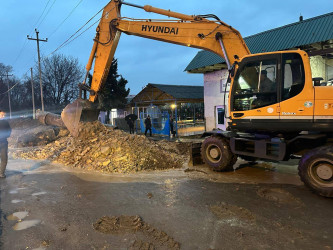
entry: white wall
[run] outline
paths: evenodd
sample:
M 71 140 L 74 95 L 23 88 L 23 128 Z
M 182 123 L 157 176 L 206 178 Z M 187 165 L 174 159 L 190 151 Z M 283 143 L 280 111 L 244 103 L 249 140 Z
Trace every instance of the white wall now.
M 206 127 L 206 131 L 210 131 L 216 127 L 215 112 L 215 106 L 223 105 L 224 101 L 224 95 L 225 85 L 228 77 L 228 73 L 227 69 L 223 69 L 218 71 L 206 73 L 204 75 L 204 96 Z M 226 104 L 227 106 L 227 99 Z

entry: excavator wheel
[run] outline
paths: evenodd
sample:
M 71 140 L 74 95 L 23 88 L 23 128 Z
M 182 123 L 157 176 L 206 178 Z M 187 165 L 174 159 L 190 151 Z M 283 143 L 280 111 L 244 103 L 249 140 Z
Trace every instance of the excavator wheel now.
M 237 156 L 232 153 L 230 149 L 229 142 L 224 138 L 223 138 L 216 136 L 211 136 L 207 138 L 206 138 L 202 144 L 201 149 L 201 155 L 204 162 L 215 171 L 229 171 L 233 170 L 233 166 L 237 160 Z
M 331 146 L 322 147 L 316 148 L 310 151 L 303 155 L 299 163 L 299 167 L 298 168 L 301 179 L 308 187 L 316 193 L 323 196 L 328 197 L 333 197 L 333 147 Z

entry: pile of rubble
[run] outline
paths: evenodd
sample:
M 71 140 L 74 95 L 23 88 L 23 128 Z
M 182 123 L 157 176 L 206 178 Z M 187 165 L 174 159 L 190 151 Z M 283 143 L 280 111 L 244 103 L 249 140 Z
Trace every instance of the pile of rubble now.
M 82 169 L 113 173 L 129 173 L 144 170 L 160 170 L 170 168 L 181 168 L 187 159 L 188 155 L 188 144 L 163 141 L 155 142 L 142 135 L 137 135 L 129 134 L 123 131 L 105 126 L 99 122 L 93 122 L 91 123 L 81 123 L 79 131 L 79 137 L 76 138 L 69 135 L 58 136 L 56 140 L 44 146 L 17 150 L 13 153 L 13 157 L 32 159 L 47 159 L 59 163 Z

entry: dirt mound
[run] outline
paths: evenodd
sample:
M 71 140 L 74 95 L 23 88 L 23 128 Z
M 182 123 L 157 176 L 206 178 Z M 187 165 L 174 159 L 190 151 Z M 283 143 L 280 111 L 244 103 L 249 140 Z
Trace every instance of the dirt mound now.
M 180 146 L 181 143 L 175 143 L 164 141 L 155 142 L 144 136 L 131 134 L 105 126 L 99 122 L 93 122 L 91 123 L 81 123 L 79 137 L 75 138 L 71 136 L 60 137 L 55 141 L 43 147 L 28 149 L 23 149 L 13 153 L 14 157 L 33 159 L 45 159 L 83 169 L 100 171 L 105 172 L 129 173 L 144 170 L 152 170 L 172 168 L 181 168 L 189 155 L 184 153 L 188 147 L 184 144 Z
M 144 222 L 140 216 L 128 216 L 122 215 L 120 216 L 115 216 L 111 217 L 105 216 L 101 218 L 95 223 L 93 225 L 94 229 L 102 233 L 109 234 L 139 233 L 143 235 L 144 240 L 138 238 L 139 234 L 129 249 L 148 249 L 146 250 L 161 248 L 170 249 L 175 250 L 180 249 L 180 244 L 171 237 L 164 232 L 159 230 Z

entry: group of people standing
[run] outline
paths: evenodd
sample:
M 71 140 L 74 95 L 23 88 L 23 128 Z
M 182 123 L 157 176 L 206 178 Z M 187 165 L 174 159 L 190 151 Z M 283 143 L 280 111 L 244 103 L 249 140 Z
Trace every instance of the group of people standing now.
M 148 130 L 151 137 L 152 135 L 152 124 L 151 119 L 149 114 L 145 120 L 144 119 L 145 129 L 145 136 L 147 136 Z M 129 116 L 128 117 L 126 120 L 128 124 L 130 132 L 130 134 L 134 133 L 134 123 L 136 119 L 134 119 Z M 174 136 L 176 135 L 176 131 L 174 129 L 174 123 L 173 118 L 170 118 L 170 128 L 171 136 L 175 137 Z

